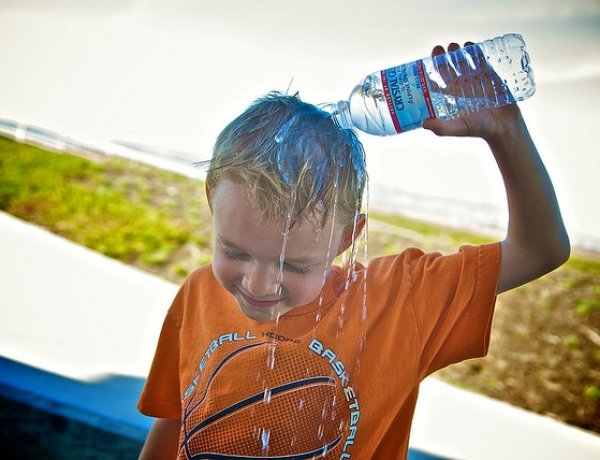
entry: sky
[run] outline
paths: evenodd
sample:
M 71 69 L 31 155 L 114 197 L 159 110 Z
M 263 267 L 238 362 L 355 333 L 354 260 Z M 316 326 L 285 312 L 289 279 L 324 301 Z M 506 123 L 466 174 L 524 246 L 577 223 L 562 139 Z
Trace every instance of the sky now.
M 426 56 L 434 45 L 487 39 L 514 31 L 524 36 L 538 83 L 536 95 L 521 104 L 532 135 L 553 178 L 569 231 L 581 241 L 591 238 L 600 242 L 600 206 L 597 202 L 597 177 L 600 172 L 600 149 L 594 137 L 600 125 L 600 0 L 505 0 L 404 2 L 387 0 L 377 2 L 305 0 L 301 2 L 221 0 L 217 2 L 136 0 L 0 0 L 0 118 L 43 127 L 79 140 L 98 143 L 120 140 L 178 151 L 195 160 L 207 159 L 219 130 L 255 98 L 273 89 L 298 91 L 303 99 L 314 104 L 345 99 L 355 84 L 366 74 Z M 493 205 L 505 213 L 504 191 L 496 166 L 480 139 L 439 139 L 422 129 L 390 138 L 360 135 L 366 149 L 371 182 L 418 194 Z M 373 202 L 385 198 L 374 191 Z

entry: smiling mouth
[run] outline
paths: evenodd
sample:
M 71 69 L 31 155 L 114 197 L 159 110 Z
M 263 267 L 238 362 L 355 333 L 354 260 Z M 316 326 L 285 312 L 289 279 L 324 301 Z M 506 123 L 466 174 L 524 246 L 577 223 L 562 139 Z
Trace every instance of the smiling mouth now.
M 260 300 L 246 294 L 242 290 L 238 289 L 238 291 L 247 303 L 255 307 L 265 308 L 272 307 L 278 304 L 282 299 L 266 300 Z

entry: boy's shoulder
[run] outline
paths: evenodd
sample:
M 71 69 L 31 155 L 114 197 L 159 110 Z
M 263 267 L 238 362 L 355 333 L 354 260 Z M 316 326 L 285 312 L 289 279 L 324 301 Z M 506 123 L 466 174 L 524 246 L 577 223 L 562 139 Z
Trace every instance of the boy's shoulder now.
M 409 247 L 397 253 L 376 257 L 369 261 L 368 264 L 369 270 L 376 267 L 379 268 L 387 268 L 393 265 L 401 265 L 410 264 L 414 261 L 424 258 L 434 258 L 443 256 L 440 252 L 429 252 L 417 247 Z
M 183 282 L 183 286 L 191 287 L 190 286 L 195 287 L 201 285 L 209 285 L 214 283 L 218 283 L 214 275 L 212 268 L 212 264 L 208 264 L 197 268 L 192 271 Z
M 476 267 L 483 265 L 499 266 L 499 252 L 500 244 L 496 242 L 482 245 L 463 245 L 454 252 L 446 254 L 438 251 L 428 252 L 418 247 L 410 247 L 396 254 L 374 258 L 368 264 L 368 273 L 377 276 L 383 276 L 392 272 L 401 273 L 429 272 L 442 271 L 450 268 L 461 269 L 466 265 Z

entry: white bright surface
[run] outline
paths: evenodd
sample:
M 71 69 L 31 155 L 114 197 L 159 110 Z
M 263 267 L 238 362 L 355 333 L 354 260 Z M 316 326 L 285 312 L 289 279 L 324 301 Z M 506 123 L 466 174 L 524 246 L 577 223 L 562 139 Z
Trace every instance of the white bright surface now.
M 548 417 L 541 416 L 493 399 L 458 388 L 433 378 L 428 378 L 421 385 L 411 433 L 411 446 L 439 455 L 457 459 L 518 460 L 542 459 L 547 460 L 597 460 L 600 456 L 600 436 L 560 423 Z
M 162 279 L 100 255 L 32 225 L 0 212 L 0 278 L 2 282 L 0 293 L 0 355 L 29 365 L 76 379 L 88 379 L 110 374 L 145 377 L 149 369 L 165 314 L 177 291 L 177 286 Z
M 111 140 L 122 140 L 187 152 L 194 160 L 207 159 L 218 131 L 255 98 L 273 89 L 284 90 L 299 91 L 305 101 L 317 103 L 344 99 L 359 79 L 370 72 L 426 56 L 435 44 L 482 40 L 510 32 L 521 33 L 527 42 L 538 85 L 537 94 L 521 104 L 534 137 L 552 175 L 570 232 L 600 238 L 600 215 L 596 187 L 600 164 L 600 149 L 594 136 L 600 127 L 600 2 L 596 0 L 479 0 L 432 0 L 428 2 L 313 0 L 292 3 L 273 0 L 208 2 L 193 0 L 57 0 L 50 2 L 27 0 L 1 0 L 0 5 L 0 117 L 40 126 L 82 141 L 102 143 Z M 409 192 L 505 206 L 501 179 L 481 140 L 438 139 L 431 133 L 418 131 L 391 138 L 361 137 L 366 147 L 372 184 L 387 184 Z M 373 203 L 384 197 L 373 196 Z

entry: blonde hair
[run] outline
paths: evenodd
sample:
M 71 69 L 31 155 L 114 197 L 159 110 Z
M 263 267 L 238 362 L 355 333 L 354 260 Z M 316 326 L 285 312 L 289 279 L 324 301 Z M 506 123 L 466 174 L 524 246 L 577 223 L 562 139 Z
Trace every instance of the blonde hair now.
M 246 186 L 251 200 L 260 211 L 263 218 L 292 224 L 300 219 L 322 216 L 320 226 L 324 226 L 328 216 L 336 210 L 336 220 L 345 224 L 350 224 L 360 210 L 366 177 L 363 147 L 353 131 L 339 129 L 334 123 L 329 114 L 313 105 L 301 101 L 299 97 L 272 92 L 256 101 L 223 129 L 216 141 L 206 180 L 207 187 L 212 190 L 225 178 Z

